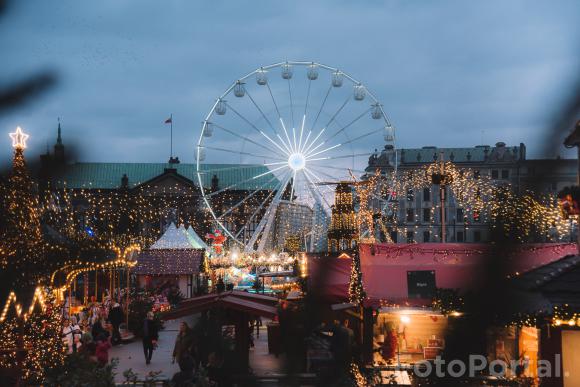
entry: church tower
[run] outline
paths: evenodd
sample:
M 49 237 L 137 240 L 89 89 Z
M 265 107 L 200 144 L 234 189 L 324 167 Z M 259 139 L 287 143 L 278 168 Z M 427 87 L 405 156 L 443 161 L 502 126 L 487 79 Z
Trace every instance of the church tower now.
M 56 163 L 60 163 L 64 162 L 65 158 L 64 150 L 64 146 L 62 142 L 61 131 L 61 127 L 60 120 L 59 118 L 58 123 L 57 141 L 54 147 L 54 160 Z

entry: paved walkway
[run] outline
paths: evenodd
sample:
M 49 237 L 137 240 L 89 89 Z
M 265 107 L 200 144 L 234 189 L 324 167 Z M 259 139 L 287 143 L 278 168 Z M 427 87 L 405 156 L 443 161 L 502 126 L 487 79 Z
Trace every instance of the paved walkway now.
M 279 374 L 283 371 L 282 355 L 279 357 L 268 353 L 268 346 L 267 329 L 266 325 L 268 320 L 264 319 L 263 324 L 260 328 L 260 335 L 257 339 L 255 329 L 254 332 L 254 348 L 249 351 L 249 359 L 250 367 L 255 375 L 264 376 Z
M 110 351 L 109 358 L 117 358 L 119 361 L 116 371 L 115 381 L 118 383 L 125 381 L 123 372 L 129 369 L 138 374 L 139 380 L 144 380 L 149 373 L 160 371 L 159 379 L 171 379 L 174 373 L 178 372 L 179 368 L 177 364 L 172 364 L 172 353 L 175 340 L 179 327 L 180 322 L 184 320 L 192 327 L 195 320 L 195 316 L 191 316 L 186 318 L 165 322 L 165 328 L 159 332 L 158 348 L 153 353 L 152 361 L 150 365 L 146 365 L 145 362 L 141 340 L 137 339 L 130 343 L 113 347 Z M 267 333 L 266 320 L 260 330 L 260 337 L 256 338 L 254 333 L 254 342 L 255 346 L 250 351 L 249 355 L 250 367 L 255 375 L 264 376 L 279 374 L 282 372 L 282 355 L 278 358 L 274 355 L 268 353 Z
M 172 364 L 172 353 L 176 336 L 178 331 L 180 322 L 185 320 L 191 327 L 195 317 L 191 316 L 186 318 L 172 321 L 168 321 L 164 323 L 165 328 L 159 332 L 158 348 L 153 353 L 152 360 L 150 365 L 146 365 L 143 352 L 142 342 L 139 338 L 130 343 L 113 347 L 110 351 L 109 358 L 117 358 L 119 361 L 116 371 L 115 381 L 119 383 L 125 380 L 123 373 L 125 370 L 129 369 L 138 374 L 139 380 L 144 380 L 149 372 L 161 371 L 159 379 L 170 379 L 179 369 L 178 364 Z

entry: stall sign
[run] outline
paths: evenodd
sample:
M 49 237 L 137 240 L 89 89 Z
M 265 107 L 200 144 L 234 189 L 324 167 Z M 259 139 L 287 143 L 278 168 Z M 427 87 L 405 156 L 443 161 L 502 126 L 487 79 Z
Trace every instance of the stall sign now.
M 415 298 L 428 299 L 433 297 L 435 293 L 436 286 L 435 277 L 435 271 L 424 270 L 422 271 L 407 271 L 408 289 L 408 298 Z

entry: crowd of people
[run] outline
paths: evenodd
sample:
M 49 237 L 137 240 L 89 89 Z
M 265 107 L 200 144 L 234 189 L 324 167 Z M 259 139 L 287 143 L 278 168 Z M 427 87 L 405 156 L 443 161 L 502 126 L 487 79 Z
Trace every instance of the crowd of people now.
M 107 299 L 104 303 L 93 302 L 88 306 L 78 311 L 78 313 L 71 313 L 69 309 L 63 309 L 65 313 L 63 317 L 62 338 L 63 342 L 68 354 L 78 353 L 85 355 L 92 360 L 103 366 L 109 363 L 109 350 L 113 345 L 117 345 L 121 343 L 121 337 L 120 328 L 125 319 L 125 314 L 120 304 Z

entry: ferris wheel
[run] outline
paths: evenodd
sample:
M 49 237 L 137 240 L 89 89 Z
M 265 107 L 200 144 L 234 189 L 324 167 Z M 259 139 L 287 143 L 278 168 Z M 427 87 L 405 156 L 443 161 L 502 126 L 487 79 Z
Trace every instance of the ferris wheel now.
M 309 239 L 310 249 L 323 238 L 330 219 L 334 196 L 333 188 L 321 183 L 325 181 L 338 181 L 364 175 L 370 156 L 384 146 L 395 154 L 395 130 L 379 101 L 364 84 L 340 69 L 311 61 L 286 61 L 261 67 L 235 80 L 215 101 L 203 121 L 196 154 L 196 173 L 200 187 L 213 187 L 203 190 L 203 199 L 216 224 L 233 241 L 241 245 L 246 252 L 273 251 L 280 247 L 280 238 L 287 234 L 299 234 Z

